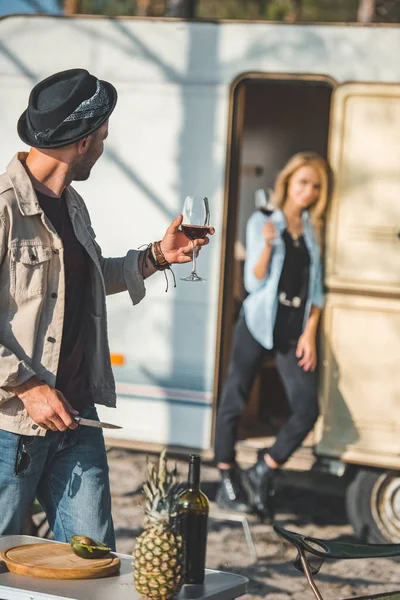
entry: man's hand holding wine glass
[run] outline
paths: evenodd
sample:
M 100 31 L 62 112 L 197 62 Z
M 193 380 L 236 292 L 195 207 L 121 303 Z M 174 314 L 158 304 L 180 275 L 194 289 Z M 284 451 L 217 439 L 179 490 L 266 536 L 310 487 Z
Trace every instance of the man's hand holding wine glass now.
M 193 243 L 180 228 L 183 220 L 183 215 L 181 214 L 174 220 L 168 228 L 161 242 L 161 249 L 166 259 L 170 264 L 179 263 L 179 264 L 191 262 L 193 253 L 193 244 L 194 244 L 198 255 L 201 248 L 209 243 L 208 235 L 214 235 L 214 227 L 208 227 L 207 235 L 201 239 L 196 239 Z

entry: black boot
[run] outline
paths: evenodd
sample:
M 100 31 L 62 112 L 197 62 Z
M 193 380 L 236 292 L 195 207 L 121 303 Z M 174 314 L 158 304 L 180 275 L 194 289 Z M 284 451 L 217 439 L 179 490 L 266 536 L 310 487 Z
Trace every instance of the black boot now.
M 275 494 L 274 479 L 276 474 L 276 470 L 271 468 L 266 462 L 263 456 L 259 456 L 257 462 L 245 472 L 247 482 L 249 489 L 248 491 L 254 512 L 265 522 L 272 522 L 274 518 L 274 498 Z
M 216 496 L 216 502 L 220 508 L 227 509 L 239 512 L 249 513 L 253 510 L 248 500 L 247 495 L 242 483 L 242 475 L 240 469 L 237 467 L 233 467 L 229 469 L 220 469 L 220 473 L 221 479 Z

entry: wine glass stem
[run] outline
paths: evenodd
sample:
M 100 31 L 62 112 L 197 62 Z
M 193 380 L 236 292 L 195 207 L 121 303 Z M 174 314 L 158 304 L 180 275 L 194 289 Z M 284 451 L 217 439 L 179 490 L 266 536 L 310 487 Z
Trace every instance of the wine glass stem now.
M 193 247 L 193 256 L 192 269 L 192 273 L 196 273 L 196 254 L 195 243 L 196 242 L 192 241 Z

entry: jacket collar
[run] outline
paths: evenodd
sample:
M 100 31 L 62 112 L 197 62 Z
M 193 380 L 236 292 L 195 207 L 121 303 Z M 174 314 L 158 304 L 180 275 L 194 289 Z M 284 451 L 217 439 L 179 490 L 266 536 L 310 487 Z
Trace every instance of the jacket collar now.
M 34 189 L 31 181 L 25 169 L 24 164 L 28 154 L 25 152 L 18 152 L 13 158 L 7 167 L 6 171 L 14 190 L 19 208 L 21 212 L 24 216 L 31 216 L 39 214 L 43 212 L 40 206 Z M 71 191 L 69 185 L 65 191 L 65 196 L 67 204 L 73 211 L 79 209 L 75 195 Z
M 272 221 L 277 225 L 283 230 L 286 226 L 286 219 L 284 213 L 279 209 L 275 209 L 272 215 Z M 304 223 L 308 223 L 309 221 L 309 215 L 308 211 L 303 211 L 302 216 L 302 222 Z
M 31 181 L 27 173 L 23 164 L 28 154 L 24 152 L 20 152 L 15 155 L 7 167 L 6 171 L 8 176 L 11 181 L 16 197 L 19 208 L 22 214 L 26 216 L 32 216 L 42 212 L 39 204 Z

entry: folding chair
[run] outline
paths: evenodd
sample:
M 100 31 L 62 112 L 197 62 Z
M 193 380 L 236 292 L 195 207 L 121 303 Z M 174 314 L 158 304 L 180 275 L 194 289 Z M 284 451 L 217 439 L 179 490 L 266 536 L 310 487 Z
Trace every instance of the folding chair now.
M 297 569 L 305 574 L 309 584 L 317 600 L 324 600 L 313 578 L 319 571 L 325 559 L 351 559 L 374 558 L 389 557 L 400 556 L 400 544 L 359 544 L 347 543 L 336 541 L 329 541 L 302 535 L 294 532 L 289 531 L 279 526 L 274 525 L 274 529 L 277 534 L 281 536 L 296 547 L 298 554 L 294 564 Z M 353 600 L 373 599 L 400 600 L 400 591 L 378 595 L 355 598 Z

